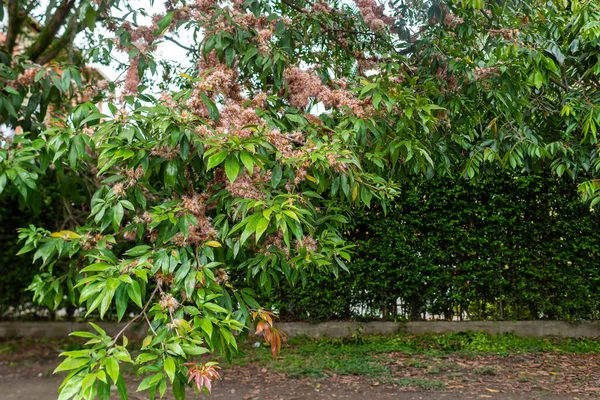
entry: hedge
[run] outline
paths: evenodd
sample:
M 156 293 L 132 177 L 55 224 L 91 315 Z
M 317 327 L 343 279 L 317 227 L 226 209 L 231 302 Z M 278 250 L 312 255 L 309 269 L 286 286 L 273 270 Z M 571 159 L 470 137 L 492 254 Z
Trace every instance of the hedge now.
M 52 316 L 46 308 L 34 305 L 32 301 L 32 293 L 26 290 L 35 275 L 40 272 L 39 266 L 31 263 L 31 253 L 23 256 L 16 256 L 21 247 L 17 240 L 18 236 L 18 229 L 31 224 L 54 231 L 68 228 L 77 217 L 69 213 L 63 199 L 70 198 L 73 203 L 70 208 L 81 208 L 81 204 L 87 202 L 84 196 L 75 196 L 80 190 L 76 183 L 66 180 L 60 181 L 55 174 L 51 173 L 47 176 L 42 177 L 38 183 L 41 195 L 35 197 L 27 204 L 19 203 L 18 196 L 3 192 L 0 198 L 0 277 L 0 319 L 12 318 L 26 314 L 26 318 Z M 51 265 L 55 273 L 59 274 L 65 267 L 59 263 Z M 65 191 L 71 192 L 68 198 L 64 195 Z
M 354 213 L 347 235 L 357 243 L 349 272 L 337 278 L 323 275 L 309 278 L 305 286 L 283 284 L 269 294 L 263 294 L 263 300 L 281 313 L 283 319 L 321 321 L 330 319 L 373 318 L 418 320 L 425 318 L 450 319 L 509 319 L 516 320 L 539 319 L 568 320 L 598 319 L 600 312 L 600 270 L 597 257 L 600 252 L 600 216 L 581 202 L 573 182 L 559 178 L 532 175 L 515 177 L 504 173 L 500 173 L 482 182 L 443 178 L 415 181 L 404 187 L 396 202 L 386 213 L 377 208 Z

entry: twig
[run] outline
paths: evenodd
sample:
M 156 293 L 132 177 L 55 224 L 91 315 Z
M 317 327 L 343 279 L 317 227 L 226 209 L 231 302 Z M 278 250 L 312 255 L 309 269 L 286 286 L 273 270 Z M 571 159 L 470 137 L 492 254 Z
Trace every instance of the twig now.
M 197 54 L 198 50 L 184 45 L 180 43 L 171 37 L 166 35 L 162 36 L 167 40 L 172 42 L 183 49 Z
M 151 330 L 156 337 L 157 333 L 154 328 L 153 328 L 149 319 L 146 313 L 144 311 L 143 314 Z
M 146 311 L 160 287 L 160 284 L 157 284 L 157 285 L 148 301 L 145 305 L 142 311 L 127 323 L 117 334 L 114 338 L 114 344 L 116 344 L 117 340 L 133 322 L 137 321 L 142 315 L 146 316 Z M 153 331 L 154 331 L 151 326 L 150 326 Z M 147 320 L 147 315 L 146 318 Z

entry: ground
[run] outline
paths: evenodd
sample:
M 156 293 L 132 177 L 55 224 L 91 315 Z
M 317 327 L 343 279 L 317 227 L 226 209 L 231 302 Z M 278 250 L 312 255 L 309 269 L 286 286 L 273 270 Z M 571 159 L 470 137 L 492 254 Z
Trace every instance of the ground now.
M 561 351 L 531 351 L 519 353 L 509 352 L 501 355 L 481 352 L 439 352 L 389 351 L 383 344 L 388 342 L 361 344 L 319 343 L 305 342 L 285 348 L 276 360 L 268 359 L 268 349 L 248 347 L 244 357 L 233 366 L 223 362 L 222 380 L 215 384 L 211 398 L 226 400 L 240 400 L 367 399 L 445 400 L 476 399 L 519 400 L 542 399 L 555 400 L 600 399 L 600 356 L 599 352 L 576 353 Z M 61 377 L 52 375 L 61 343 L 41 340 L 37 342 L 26 341 L 0 345 L 0 399 L 45 400 L 56 399 Z M 127 379 L 130 387 L 130 399 L 140 400 L 148 398 L 136 392 L 135 374 L 129 374 Z M 195 398 L 190 390 L 190 398 Z

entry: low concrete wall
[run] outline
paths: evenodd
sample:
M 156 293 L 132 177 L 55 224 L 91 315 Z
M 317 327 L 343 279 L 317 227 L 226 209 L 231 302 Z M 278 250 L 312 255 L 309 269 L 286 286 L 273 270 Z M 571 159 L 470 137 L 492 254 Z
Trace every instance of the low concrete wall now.
M 355 332 L 362 326 L 362 334 L 382 334 L 400 332 L 413 334 L 424 333 L 443 333 L 467 331 L 482 331 L 489 334 L 510 333 L 521 336 L 593 337 L 600 337 L 600 322 L 588 322 L 572 323 L 557 321 L 467 321 L 460 322 L 456 321 L 421 321 L 401 323 L 387 322 L 369 322 L 365 323 L 347 322 L 329 322 L 318 324 L 313 324 L 298 322 L 277 324 L 280 328 L 290 336 L 305 335 L 316 338 L 323 336 L 337 337 L 348 336 Z
M 0 338 L 16 338 L 20 337 L 37 338 L 45 337 L 52 338 L 63 338 L 68 336 L 70 332 L 79 331 L 97 332 L 88 323 L 78 322 L 28 322 L 12 321 L 10 322 L 0 322 Z M 145 337 L 147 330 L 147 324 L 133 323 L 127 330 L 125 334 L 129 338 L 133 338 L 137 339 Z M 101 322 L 94 322 L 103 329 L 110 335 L 116 335 L 127 323 Z
M 489 334 L 510 333 L 521 336 L 592 337 L 600 337 L 600 322 L 592 322 L 570 323 L 559 321 L 467 321 L 461 322 L 432 321 L 397 323 L 391 322 L 368 322 L 364 323 L 335 321 L 316 324 L 301 322 L 279 323 L 278 327 L 291 336 L 304 335 L 316 338 L 324 336 L 335 337 L 350 336 L 360 328 L 363 334 L 390 334 L 396 332 L 401 332 L 413 334 L 424 333 L 440 333 L 470 331 L 482 331 Z M 0 322 L 0 338 L 34 337 L 49 337 L 54 338 L 65 337 L 72 331 L 94 331 L 88 323 L 50 322 L 17 322 Z M 140 339 L 146 335 L 147 328 L 144 323 L 134 323 L 126 330 L 126 337 Z M 113 335 L 120 331 L 127 323 L 109 323 L 97 322 L 99 326 L 106 330 L 108 334 Z

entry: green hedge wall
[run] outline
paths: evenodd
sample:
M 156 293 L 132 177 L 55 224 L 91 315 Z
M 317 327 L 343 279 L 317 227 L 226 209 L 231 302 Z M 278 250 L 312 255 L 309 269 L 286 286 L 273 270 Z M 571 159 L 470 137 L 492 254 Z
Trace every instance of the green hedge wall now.
M 70 180 L 59 180 L 55 174 L 51 173 L 47 176 L 42 177 L 38 183 L 41 195 L 33 198 L 28 204 L 20 204 L 15 193 L 2 192 L 0 199 L 0 319 L 13 318 L 27 311 L 25 318 L 36 318 L 54 314 L 46 312 L 46 308 L 32 304 L 32 293 L 26 290 L 35 275 L 40 272 L 39 265 L 33 265 L 31 261 L 32 254 L 16 256 L 21 247 L 17 240 L 18 236 L 18 229 L 32 224 L 54 231 L 68 228 L 73 224 L 78 222 L 73 214 L 65 211 L 67 206 L 64 199 L 71 199 L 70 207 L 76 209 L 89 202 L 85 196 L 76 196 L 81 190 L 77 183 Z M 51 268 L 58 274 L 66 267 L 55 263 Z
M 567 320 L 598 319 L 600 315 L 600 272 L 598 256 L 600 252 L 600 216 L 580 201 L 574 183 L 554 177 L 528 176 L 516 177 L 501 173 L 483 182 L 444 178 L 414 182 L 404 188 L 396 203 L 386 214 L 377 209 L 358 212 L 352 216 L 348 235 L 357 245 L 349 273 L 340 275 L 339 280 L 329 276 L 310 276 L 304 287 L 282 285 L 262 299 L 280 311 L 283 319 L 320 321 L 330 319 L 366 318 L 409 319 L 437 318 L 504 319 L 550 319 Z

